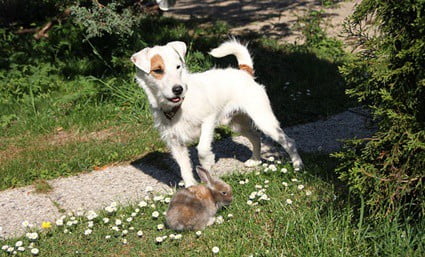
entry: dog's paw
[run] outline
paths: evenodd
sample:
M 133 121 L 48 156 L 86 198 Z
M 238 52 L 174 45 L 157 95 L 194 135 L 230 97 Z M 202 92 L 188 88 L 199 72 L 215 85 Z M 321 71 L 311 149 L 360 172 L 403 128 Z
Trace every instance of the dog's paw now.
M 294 171 L 298 171 L 302 170 L 304 166 L 302 160 L 300 159 L 293 162 Z
M 246 161 L 245 160 L 244 165 L 247 167 L 253 167 L 257 166 L 261 164 L 261 160 L 258 160 L 250 159 Z

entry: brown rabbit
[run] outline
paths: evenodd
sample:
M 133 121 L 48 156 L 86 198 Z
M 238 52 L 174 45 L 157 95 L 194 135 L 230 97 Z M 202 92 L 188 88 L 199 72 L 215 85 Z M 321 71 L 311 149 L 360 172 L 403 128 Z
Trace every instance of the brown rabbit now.
M 201 230 L 208 226 L 213 224 L 215 219 L 214 217 L 218 209 L 231 203 L 232 199 L 232 190 L 231 186 L 220 180 L 215 178 L 212 178 L 208 171 L 197 165 L 196 170 L 200 178 L 206 185 L 201 184 L 188 187 L 180 190 L 175 194 L 170 203 L 169 208 L 166 214 L 166 222 L 169 228 L 177 231 L 186 230 Z

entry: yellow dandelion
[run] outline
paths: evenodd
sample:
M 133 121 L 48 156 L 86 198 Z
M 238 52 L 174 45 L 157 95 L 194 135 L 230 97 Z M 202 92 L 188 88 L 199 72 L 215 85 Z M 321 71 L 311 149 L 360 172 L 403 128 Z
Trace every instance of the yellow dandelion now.
M 52 226 L 51 222 L 42 222 L 41 228 L 46 229 L 53 227 Z

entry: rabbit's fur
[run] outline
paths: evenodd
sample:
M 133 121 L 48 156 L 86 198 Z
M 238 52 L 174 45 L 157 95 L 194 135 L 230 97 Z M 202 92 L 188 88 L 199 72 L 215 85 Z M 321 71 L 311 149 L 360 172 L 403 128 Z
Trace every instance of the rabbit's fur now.
M 180 190 L 175 194 L 170 203 L 169 208 L 166 214 L 166 221 L 169 228 L 177 231 L 186 230 L 201 230 L 208 226 L 213 224 L 215 219 L 214 217 L 218 209 L 231 203 L 232 199 L 232 190 L 231 186 L 220 180 L 215 178 L 212 178 L 208 171 L 198 166 L 196 170 L 201 180 L 205 184 L 196 185 Z

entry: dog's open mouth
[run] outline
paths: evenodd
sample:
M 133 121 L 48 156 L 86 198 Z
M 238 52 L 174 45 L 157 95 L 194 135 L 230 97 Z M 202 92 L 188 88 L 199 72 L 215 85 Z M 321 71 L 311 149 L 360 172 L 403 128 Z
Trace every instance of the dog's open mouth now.
M 168 100 L 174 103 L 177 103 L 181 101 L 183 99 L 180 97 L 174 97 L 172 98 L 168 98 Z

